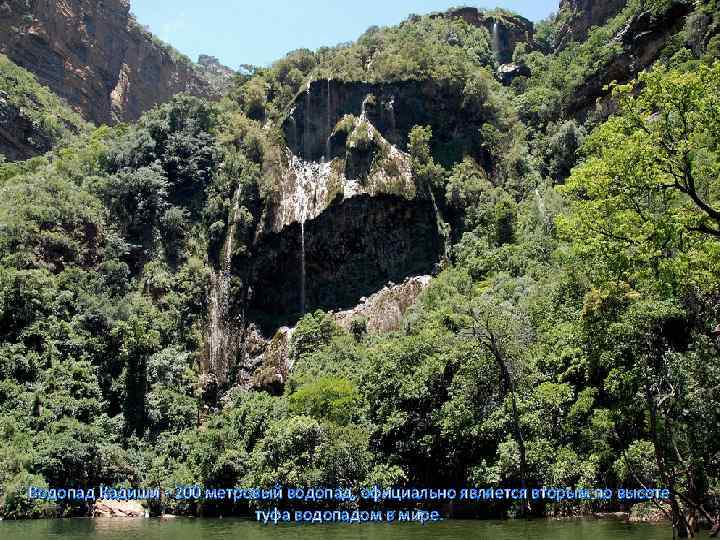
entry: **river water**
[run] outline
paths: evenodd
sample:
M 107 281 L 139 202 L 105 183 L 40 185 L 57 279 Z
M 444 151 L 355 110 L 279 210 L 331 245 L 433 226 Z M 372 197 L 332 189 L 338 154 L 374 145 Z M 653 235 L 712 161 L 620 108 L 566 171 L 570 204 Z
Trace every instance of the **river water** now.
M 164 521 L 153 519 L 82 519 L 0 522 L 0 540 L 228 540 L 232 539 L 273 540 L 398 540 L 402 539 L 425 540 L 435 539 L 462 540 L 666 540 L 672 538 L 671 528 L 662 526 L 601 521 L 469 521 L 452 520 L 423 525 L 413 524 L 311 525 L 298 526 L 292 525 L 265 526 L 252 521 L 233 519 L 178 519 Z

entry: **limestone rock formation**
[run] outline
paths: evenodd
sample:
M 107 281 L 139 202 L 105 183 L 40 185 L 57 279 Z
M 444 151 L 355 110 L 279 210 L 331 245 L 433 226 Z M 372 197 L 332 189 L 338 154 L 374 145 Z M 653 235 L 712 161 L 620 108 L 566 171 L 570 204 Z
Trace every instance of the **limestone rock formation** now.
M 559 10 L 564 23 L 559 33 L 559 39 L 558 46 L 562 47 L 570 41 L 582 41 L 587 38 L 590 28 L 597 26 L 602 26 L 621 11 L 627 4 L 628 0 L 561 0 Z
M 377 334 L 400 330 L 404 318 L 410 307 L 415 303 L 419 296 L 429 285 L 432 279 L 429 275 L 409 277 L 398 285 L 390 283 L 367 298 L 361 298 L 358 305 L 350 309 L 331 314 L 336 323 L 345 330 L 350 331 L 354 321 L 362 320 L 368 334 Z M 276 393 L 280 393 L 293 367 L 291 356 L 291 340 L 296 328 L 282 327 L 277 330 L 271 339 L 265 340 L 260 337 L 255 328 L 251 327 L 247 333 L 252 344 L 250 357 L 246 363 L 244 373 L 239 380 L 240 387 L 264 389 Z
M 511 62 L 517 43 L 524 43 L 533 46 L 534 26 L 532 22 L 520 16 L 503 13 L 488 12 L 471 7 L 462 7 L 447 11 L 444 16 L 461 18 L 473 26 L 486 28 L 492 38 L 492 43 L 498 62 L 502 64 Z
M 407 277 L 432 273 L 444 252 L 446 239 L 435 202 L 425 186 L 417 186 L 411 172 L 410 158 L 404 151 L 410 129 L 417 124 L 438 125 L 438 139 L 447 141 L 453 133 L 461 140 L 464 129 L 470 135 L 473 123 L 461 118 L 461 98 L 454 88 L 443 84 L 405 83 L 386 85 L 317 81 L 300 95 L 283 126 L 289 146 L 279 162 L 270 164 L 277 188 L 267 207 L 252 249 L 254 256 L 247 282 L 253 284 L 249 299 L 249 320 L 256 321 L 267 336 L 281 326 L 294 324 L 302 314 L 316 309 L 337 310 L 350 308 L 391 281 L 400 282 Z M 453 102 L 423 99 L 426 94 L 456 95 Z M 441 120 L 442 111 L 446 111 L 444 130 Z
M 595 76 L 588 80 L 586 84 L 575 93 L 566 105 L 566 111 L 571 115 L 582 117 L 595 107 L 598 99 L 608 96 L 603 87 L 614 81 L 624 83 L 630 80 L 643 70 L 651 66 L 670 37 L 684 25 L 686 16 L 693 10 L 690 5 L 680 0 L 674 0 L 664 12 L 656 15 L 648 11 L 641 12 L 631 18 L 612 40 L 622 47 L 622 53 L 615 55 L 608 64 L 600 68 Z
M 324 156 L 326 161 L 344 152 L 344 140 L 332 137 L 338 123 L 345 115 L 364 116 L 389 143 L 401 150 L 406 150 L 410 130 L 417 125 L 427 125 L 433 129 L 434 155 L 440 156 L 445 162 L 460 161 L 465 153 L 477 154 L 480 145 L 477 129 L 486 120 L 464 104 L 463 86 L 453 82 L 437 80 L 419 81 L 415 80 L 376 84 L 333 80 L 315 80 L 298 96 L 291 111 L 282 126 L 287 144 L 294 155 L 310 161 L 321 161 Z
M 142 518 L 147 517 L 147 513 L 145 509 L 139 501 L 102 500 L 95 501 L 93 509 L 93 517 L 104 518 Z
M 89 120 L 99 124 L 136 120 L 141 113 L 182 91 L 211 99 L 219 94 L 193 63 L 154 37 L 137 23 L 131 14 L 128 0 L 5 0 L 0 3 L 0 51 L 17 64 L 35 74 L 40 82 L 62 97 Z
M 353 309 L 337 312 L 332 315 L 336 323 L 347 331 L 351 331 L 353 321 L 360 320 L 364 322 L 368 334 L 378 334 L 400 330 L 403 319 L 409 308 L 415 303 L 419 296 L 431 283 L 432 277 L 428 275 L 410 277 L 399 285 L 389 284 L 379 291 L 368 298 L 361 299 L 361 303 Z
M 284 385 L 293 366 L 290 356 L 291 341 L 295 328 L 281 327 L 275 334 L 272 339 L 266 342 L 262 353 L 252 359 L 248 366 L 254 367 L 255 371 L 250 379 L 245 379 L 244 386 L 267 390 L 276 393 L 281 393 Z

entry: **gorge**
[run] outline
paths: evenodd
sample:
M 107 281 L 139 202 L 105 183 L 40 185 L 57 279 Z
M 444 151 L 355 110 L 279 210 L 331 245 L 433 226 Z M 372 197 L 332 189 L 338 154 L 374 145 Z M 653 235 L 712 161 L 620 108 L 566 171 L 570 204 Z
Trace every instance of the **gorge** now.
M 720 150 L 720 11 L 716 0 L 561 0 L 546 19 L 533 22 L 502 7 L 491 10 L 469 6 L 407 17 L 396 25 L 370 27 L 353 41 L 311 50 L 298 48 L 268 65 L 228 67 L 207 54 L 194 63 L 143 28 L 126 0 L 0 0 L 0 438 L 0 533 L 42 535 L 50 525 L 9 525 L 10 520 L 117 515 L 162 517 L 125 528 L 90 520 L 55 525 L 63 535 L 202 534 L 220 531 L 275 535 L 296 534 L 294 527 L 266 528 L 224 518 L 319 515 L 402 513 L 404 523 L 367 528 L 315 527 L 319 534 L 398 534 L 395 525 L 424 533 L 614 537 L 687 537 L 720 531 L 720 340 Z M 246 38 L 258 23 L 247 5 L 193 5 L 193 13 L 213 14 L 212 35 Z M 92 490 L 102 486 L 159 495 L 136 501 L 58 497 L 58 490 Z M 262 497 L 291 489 L 316 489 L 323 497 Z M 295 12 L 268 1 L 261 6 L 284 20 Z M 596 488 L 603 497 L 557 497 Z M 512 499 L 519 486 L 543 495 Z M 663 521 L 662 528 L 628 524 L 641 521 Z M 651 492 L 655 501 L 620 495 Z M 538 518 L 590 517 L 561 523 Z M 264 51 L 271 33 L 252 44 Z M 175 521 L 170 516 L 225 519 Z M 322 15 L 345 24 L 335 10 Z M 365 10 L 381 22 L 388 13 Z

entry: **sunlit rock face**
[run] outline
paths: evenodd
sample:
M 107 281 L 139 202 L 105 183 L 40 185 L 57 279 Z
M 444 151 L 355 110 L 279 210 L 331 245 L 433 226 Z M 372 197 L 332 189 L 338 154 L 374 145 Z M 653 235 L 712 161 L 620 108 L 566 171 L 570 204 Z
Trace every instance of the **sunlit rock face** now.
M 221 91 L 206 75 L 207 65 L 197 66 L 168 47 L 160 44 L 148 30 L 139 25 L 131 14 L 129 0 L 7 0 L 0 3 L 0 51 L 17 64 L 35 74 L 39 81 L 64 99 L 87 119 L 98 124 L 136 120 L 143 112 L 181 92 L 209 98 L 219 97 Z
M 592 27 L 604 25 L 627 5 L 628 0 L 561 0 L 559 10 L 565 21 L 559 33 L 559 46 L 563 46 L 572 41 L 582 41 L 587 38 L 589 32 Z
M 307 137 L 308 155 L 315 159 L 322 148 L 332 147 L 331 160 L 322 155 L 315 160 L 296 155 L 291 146 L 278 161 L 266 167 L 274 187 L 253 247 L 253 258 L 247 281 L 252 284 L 249 296 L 248 317 L 259 324 L 265 335 L 271 335 L 280 326 L 294 324 L 303 314 L 317 309 L 332 310 L 346 309 L 357 305 L 361 299 L 377 291 L 390 281 L 398 282 L 410 276 L 429 273 L 434 270 L 444 250 L 445 240 L 435 201 L 425 187 L 417 185 L 411 171 L 410 156 L 391 143 L 372 122 L 369 110 L 373 94 L 366 94 L 359 104 L 358 116 L 346 113 L 336 121 L 331 115 L 331 128 L 312 136 L 319 141 L 326 134 L 327 142 L 312 150 Z
M 400 283 L 410 277 L 435 273 L 446 250 L 447 230 L 436 201 L 427 186 L 419 185 L 412 174 L 411 159 L 407 152 L 409 133 L 418 124 L 432 127 L 435 156 L 443 155 L 451 162 L 473 154 L 482 144 L 478 132 L 485 119 L 465 107 L 463 88 L 441 81 L 410 81 L 380 85 L 323 80 L 313 82 L 297 98 L 282 125 L 288 147 L 266 163 L 264 172 L 271 190 L 252 248 L 251 262 L 243 268 L 236 268 L 248 285 L 247 319 L 257 324 L 268 339 L 280 326 L 293 326 L 302 315 L 317 309 L 339 311 L 353 308 L 391 282 Z M 399 324 L 395 313 L 391 326 Z
M 377 292 L 367 298 L 363 297 L 358 305 L 351 309 L 338 312 L 333 314 L 334 320 L 347 331 L 352 331 L 353 321 L 361 321 L 368 334 L 378 334 L 395 331 L 402 329 L 403 319 L 410 308 L 417 300 L 420 295 L 431 283 L 432 277 L 428 275 L 410 277 L 400 284 L 390 283 Z
M 376 84 L 330 80 L 313 81 L 297 98 L 282 127 L 288 146 L 294 155 L 309 161 L 326 160 L 345 154 L 345 140 L 332 136 L 338 123 L 345 115 L 364 116 L 390 144 L 402 151 L 406 150 L 410 131 L 415 126 L 431 126 L 433 133 L 433 153 L 442 163 L 449 164 L 459 161 L 465 154 L 480 155 L 482 142 L 478 136 L 478 129 L 485 120 L 480 113 L 467 107 L 464 101 L 463 86 L 451 81 L 421 81 L 415 80 Z
M 380 290 L 368 297 L 362 297 L 357 305 L 347 310 L 331 313 L 332 318 L 340 327 L 349 332 L 355 332 L 353 325 L 360 325 L 362 333 L 377 334 L 401 330 L 405 316 L 418 299 L 420 295 L 431 283 L 432 277 L 428 275 L 412 276 L 397 284 L 390 282 Z M 247 359 L 238 379 L 239 386 L 243 388 L 254 388 L 264 390 L 274 394 L 281 394 L 285 383 L 294 366 L 291 354 L 292 340 L 295 328 L 283 327 L 276 330 L 272 337 L 263 338 L 252 325 L 247 332 Z

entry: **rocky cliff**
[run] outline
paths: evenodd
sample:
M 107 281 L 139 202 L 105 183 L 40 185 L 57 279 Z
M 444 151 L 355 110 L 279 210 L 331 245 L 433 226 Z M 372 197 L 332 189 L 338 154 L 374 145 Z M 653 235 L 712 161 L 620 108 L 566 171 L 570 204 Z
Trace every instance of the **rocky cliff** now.
M 559 13 L 563 24 L 560 30 L 558 45 L 561 47 L 571 41 L 582 41 L 587 38 L 589 30 L 593 27 L 603 25 L 622 10 L 627 4 L 629 0 L 560 0 Z
M 180 92 L 211 98 L 219 93 L 193 63 L 156 39 L 136 22 L 131 14 L 128 0 L 5 0 L 0 3 L 0 51 L 17 64 L 35 74 L 40 82 L 62 97 L 89 120 L 99 124 L 136 120 L 142 112 Z
M 309 130 L 304 142 L 294 150 L 311 157 L 306 159 L 295 154 L 292 146 L 276 169 L 276 192 L 267 209 L 253 250 L 255 254 L 250 280 L 256 293 L 250 296 L 250 318 L 270 332 L 282 324 L 292 324 L 302 314 L 319 308 L 327 310 L 349 308 L 390 281 L 402 281 L 405 277 L 432 272 L 444 249 L 443 231 L 433 199 L 412 177 L 409 156 L 387 140 L 362 107 L 359 116 L 345 115 L 334 125 L 322 147 L 314 147 L 324 138 Z M 391 132 L 401 142 L 408 133 L 397 129 Z
M 684 26 L 686 17 L 692 11 L 692 7 L 683 1 L 675 0 L 669 3 L 665 11 L 656 14 L 649 11 L 642 11 L 631 17 L 628 21 L 612 39 L 622 49 L 604 65 L 600 66 L 595 76 L 591 77 L 571 98 L 566 105 L 566 113 L 583 118 L 595 106 L 598 99 L 607 97 L 606 85 L 614 81 L 624 83 L 632 79 L 640 72 L 653 64 L 670 38 Z M 604 111 L 605 115 L 613 111 Z
M 499 63 L 503 64 L 511 62 L 515 48 L 518 43 L 533 44 L 534 26 L 532 22 L 522 17 L 499 11 L 489 12 L 471 7 L 463 7 L 449 10 L 444 16 L 461 18 L 473 26 L 486 28 L 490 34 L 493 48 Z
M 350 309 L 337 312 L 330 312 L 331 317 L 340 327 L 349 332 L 358 331 L 374 335 L 401 330 L 404 318 L 424 290 L 430 285 L 432 278 L 429 274 L 408 278 L 399 284 L 389 283 L 370 297 L 362 297 L 358 305 Z M 255 327 L 251 326 L 246 333 L 246 359 L 242 367 L 238 372 L 238 382 L 241 387 L 265 389 L 275 393 L 281 393 L 285 382 L 293 368 L 291 356 L 291 340 L 296 328 L 282 327 L 277 330 L 271 339 L 263 339 Z
M 86 126 L 86 122 L 65 103 L 46 88 L 40 85 L 32 74 L 16 65 L 0 53 L 0 154 L 8 161 L 24 160 L 49 151 L 59 140 L 81 132 Z
M 401 150 L 406 149 L 410 130 L 417 125 L 427 125 L 433 129 L 433 154 L 446 164 L 460 160 L 467 153 L 478 155 L 482 142 L 478 136 L 478 128 L 485 121 L 479 112 L 473 110 L 464 103 L 464 87 L 456 82 L 431 80 L 425 81 L 402 81 L 394 83 L 379 83 L 347 82 L 332 80 L 319 80 L 313 82 L 299 95 L 282 127 L 288 145 L 294 154 L 308 160 L 330 159 L 344 150 L 345 141 L 332 136 L 337 124 L 345 115 L 365 116 L 387 141 Z

